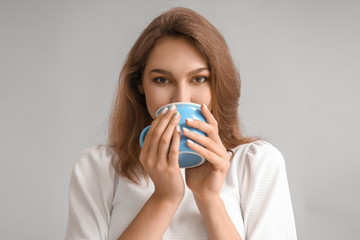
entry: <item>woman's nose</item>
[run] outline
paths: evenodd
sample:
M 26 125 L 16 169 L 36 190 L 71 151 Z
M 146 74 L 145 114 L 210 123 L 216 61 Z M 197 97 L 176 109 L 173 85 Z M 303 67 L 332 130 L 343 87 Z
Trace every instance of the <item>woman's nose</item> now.
M 187 87 L 182 85 L 178 85 L 175 91 L 174 92 L 172 102 L 191 102 L 191 91 Z

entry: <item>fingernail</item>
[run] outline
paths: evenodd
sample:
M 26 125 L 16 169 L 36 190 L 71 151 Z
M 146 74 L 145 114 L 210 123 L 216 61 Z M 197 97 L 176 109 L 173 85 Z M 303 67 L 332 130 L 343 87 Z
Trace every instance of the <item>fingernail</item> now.
M 174 115 L 174 118 L 178 118 L 180 115 L 181 114 L 177 111 Z
M 194 144 L 195 143 L 191 140 L 189 139 L 186 141 L 190 144 Z
M 179 134 L 180 132 L 180 126 L 178 124 L 176 127 L 176 130 Z
M 185 119 L 189 122 L 193 122 L 193 119 L 189 118 L 187 118 Z
M 188 128 L 184 127 L 183 128 L 184 132 L 190 132 L 190 130 Z
M 204 104 L 202 104 L 204 108 L 208 109 L 206 105 Z
M 166 106 L 161 112 L 161 114 L 165 114 L 168 110 L 168 108 Z
M 174 104 L 172 105 L 171 106 L 169 110 L 171 111 L 174 111 L 176 107 Z

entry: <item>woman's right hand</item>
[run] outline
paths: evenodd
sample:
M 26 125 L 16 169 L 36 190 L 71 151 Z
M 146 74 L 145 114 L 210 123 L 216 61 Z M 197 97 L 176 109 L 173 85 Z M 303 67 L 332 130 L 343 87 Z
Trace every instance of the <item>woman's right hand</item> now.
M 178 158 L 180 139 L 179 121 L 180 117 L 175 106 L 166 112 L 162 112 L 153 122 L 146 136 L 140 155 L 140 161 L 155 185 L 155 190 L 139 212 L 118 239 L 161 239 L 164 233 L 168 227 L 178 207 L 181 202 L 185 192 L 185 185 L 179 167 Z
M 176 110 L 175 104 L 170 109 L 162 111 L 152 123 L 146 136 L 140 155 L 140 161 L 152 180 L 155 186 L 155 190 L 153 194 L 154 197 L 173 202 L 181 202 L 185 192 L 184 182 L 179 167 L 178 161 L 180 138 L 181 134 L 179 125 L 180 115 Z M 172 139 L 171 147 L 169 146 Z

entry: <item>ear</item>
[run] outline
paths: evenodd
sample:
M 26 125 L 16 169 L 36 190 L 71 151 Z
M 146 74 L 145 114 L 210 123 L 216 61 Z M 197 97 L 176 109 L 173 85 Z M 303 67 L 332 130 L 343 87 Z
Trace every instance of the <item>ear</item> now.
M 142 84 L 140 84 L 142 83 L 138 84 L 138 91 L 143 94 L 144 94 L 144 90 Z

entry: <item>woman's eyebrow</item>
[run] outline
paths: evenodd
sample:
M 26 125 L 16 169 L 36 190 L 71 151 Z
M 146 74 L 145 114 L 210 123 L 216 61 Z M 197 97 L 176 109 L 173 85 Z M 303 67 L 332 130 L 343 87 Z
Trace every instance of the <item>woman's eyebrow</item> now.
M 153 69 L 149 72 L 152 73 L 159 73 L 173 77 L 173 74 L 169 71 L 161 69 Z
M 199 68 L 191 71 L 187 73 L 187 76 L 190 77 L 191 76 L 199 73 L 206 70 L 206 71 L 210 71 L 209 68 L 205 67 L 201 68 Z
M 173 77 L 173 73 L 169 71 L 162 69 L 153 69 L 149 72 L 152 73 L 159 73 Z M 201 68 L 199 68 L 191 71 L 187 73 L 187 76 L 191 76 L 206 70 L 209 71 L 210 71 L 209 68 L 205 67 Z

